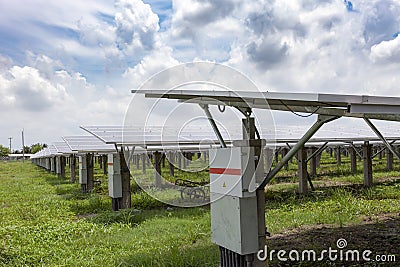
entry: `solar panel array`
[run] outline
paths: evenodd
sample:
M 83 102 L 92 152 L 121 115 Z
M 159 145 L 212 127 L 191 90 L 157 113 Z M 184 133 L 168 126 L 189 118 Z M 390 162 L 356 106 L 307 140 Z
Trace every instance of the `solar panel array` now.
M 150 146 L 155 146 L 172 147 L 180 145 L 190 146 L 191 145 L 211 145 L 218 144 L 218 141 L 213 131 L 207 126 L 191 127 L 193 128 L 188 127 L 184 129 L 176 129 L 158 126 L 145 126 L 147 127 L 139 126 L 135 127 L 113 126 L 81 126 L 82 129 L 95 136 L 107 144 L 123 145 L 128 146 L 140 146 L 150 148 Z M 241 135 L 237 134 L 233 136 L 225 132 L 223 135 L 226 140 L 241 139 Z
M 75 152 L 78 153 L 88 153 L 92 152 L 97 153 L 106 153 L 110 152 L 111 153 L 116 151 L 116 150 L 115 146 L 110 144 L 106 144 L 101 140 L 93 136 L 64 136 L 63 139 L 70 149 L 70 150 Z

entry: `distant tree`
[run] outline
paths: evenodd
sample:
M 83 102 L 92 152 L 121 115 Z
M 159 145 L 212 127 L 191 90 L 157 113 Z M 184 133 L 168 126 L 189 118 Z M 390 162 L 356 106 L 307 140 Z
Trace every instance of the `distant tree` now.
M 20 154 L 20 151 L 18 150 L 14 150 L 13 153 L 16 154 Z
M 11 153 L 10 152 L 9 148 L 5 147 L 1 145 L 0 146 L 0 156 L 9 156 L 7 155 Z
M 45 144 L 36 143 L 36 144 L 31 145 L 30 149 L 30 153 L 34 154 L 41 150 L 45 147 L 47 147 L 47 145 Z
M 30 154 L 31 152 L 31 147 L 27 146 L 24 146 L 24 153 Z

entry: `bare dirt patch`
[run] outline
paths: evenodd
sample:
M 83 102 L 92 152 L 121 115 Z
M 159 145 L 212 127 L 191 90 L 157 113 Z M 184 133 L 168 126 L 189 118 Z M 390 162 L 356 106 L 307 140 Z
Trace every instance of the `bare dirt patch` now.
M 267 239 L 268 250 L 284 250 L 288 252 L 294 250 L 301 252 L 305 250 L 315 250 L 318 259 L 322 250 L 331 248 L 338 250 L 337 244 L 337 240 L 342 238 L 347 241 L 347 246 L 342 249 L 344 253 L 348 250 L 357 250 L 361 253 L 366 250 L 372 250 L 370 257 L 372 260 L 368 262 L 362 260 L 362 256 L 360 256 L 360 262 L 356 261 L 330 261 L 326 254 L 324 260 L 315 262 L 310 261 L 298 262 L 288 261 L 286 262 L 278 261 L 276 253 L 273 261 L 269 263 L 269 266 L 400 266 L 400 214 L 380 214 L 375 216 L 363 218 L 362 222 L 356 225 L 350 225 L 342 227 L 336 227 L 329 225 L 307 226 L 275 234 Z M 376 255 L 394 255 L 396 262 L 379 262 L 375 260 Z

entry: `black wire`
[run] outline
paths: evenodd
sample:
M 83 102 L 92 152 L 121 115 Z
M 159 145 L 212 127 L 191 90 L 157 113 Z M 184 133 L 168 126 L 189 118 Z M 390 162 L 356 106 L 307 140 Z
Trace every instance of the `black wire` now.
M 320 106 L 317 107 L 311 114 L 305 115 L 300 114 L 294 111 L 287 105 L 281 100 L 279 100 L 281 104 L 285 106 L 289 111 L 295 115 L 300 117 L 307 118 L 315 114 L 320 108 Z
M 257 137 L 257 139 L 261 139 L 260 133 L 259 132 L 256 126 L 254 124 L 255 132 L 255 133 Z

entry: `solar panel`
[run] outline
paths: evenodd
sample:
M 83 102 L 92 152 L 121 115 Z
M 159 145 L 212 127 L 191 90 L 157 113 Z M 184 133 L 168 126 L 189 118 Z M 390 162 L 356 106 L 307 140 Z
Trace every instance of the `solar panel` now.
M 132 90 L 133 93 L 145 94 L 146 97 L 155 98 L 163 98 L 174 99 L 187 102 L 218 105 L 224 104 L 230 106 L 277 110 L 312 113 L 323 115 L 366 118 L 374 119 L 400 121 L 400 98 L 390 97 L 368 96 L 347 95 L 325 94 L 293 93 L 259 92 L 245 92 L 197 90 Z
M 57 151 L 59 153 L 64 155 L 68 154 L 72 154 L 73 153 L 71 149 L 65 141 L 61 142 L 54 142 L 53 145 Z
M 106 144 L 97 138 L 93 136 L 64 136 L 62 138 L 72 151 L 79 153 L 111 153 L 116 151 L 115 146 L 113 145 Z
M 49 154 L 47 155 L 50 156 L 54 156 L 59 154 L 59 153 L 54 145 L 55 144 L 51 144 L 49 145 L 47 150 Z
M 82 129 L 97 137 L 100 140 L 107 144 L 123 145 L 128 146 L 140 146 L 148 148 L 152 146 L 163 146 L 172 147 L 182 145 L 198 145 L 200 144 L 204 146 L 218 144 L 218 142 L 213 131 L 207 126 L 201 126 L 194 128 L 176 129 L 160 126 L 139 126 L 135 127 L 113 126 L 81 126 Z M 224 132 L 223 137 L 227 139 L 241 139 L 241 133 L 234 136 L 230 133 Z

